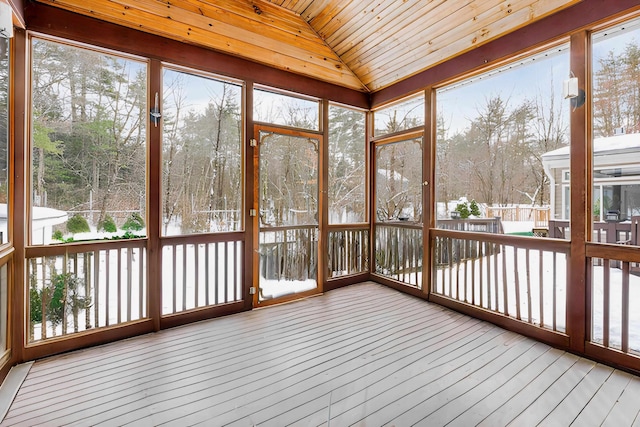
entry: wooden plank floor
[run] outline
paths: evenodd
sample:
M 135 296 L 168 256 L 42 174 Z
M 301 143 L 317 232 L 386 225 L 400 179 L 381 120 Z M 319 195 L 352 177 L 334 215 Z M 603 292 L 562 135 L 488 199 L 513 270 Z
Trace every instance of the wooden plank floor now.
M 419 425 L 428 426 L 577 425 L 640 426 L 640 378 L 550 347 L 491 325 L 370 282 L 333 291 L 318 297 L 216 319 L 38 361 L 32 367 L 2 425 L 139 425 L 276 426 Z

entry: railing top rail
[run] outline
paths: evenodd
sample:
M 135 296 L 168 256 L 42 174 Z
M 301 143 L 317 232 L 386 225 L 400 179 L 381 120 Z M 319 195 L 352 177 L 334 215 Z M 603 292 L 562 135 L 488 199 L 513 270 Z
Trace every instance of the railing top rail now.
M 368 225 L 370 224 L 329 224 L 327 228 L 331 231 L 353 230 L 368 230 L 370 226 Z
M 246 240 L 244 231 L 238 231 L 236 232 L 227 232 L 209 233 L 188 235 L 170 236 L 165 236 L 160 238 L 161 245 L 162 247 L 180 244 L 202 244 L 223 242 L 242 241 Z
M 406 221 L 386 221 L 382 222 L 375 222 L 375 227 L 390 227 L 399 228 L 418 229 L 422 229 L 423 225 L 421 223 Z
M 597 258 L 608 259 L 626 262 L 640 262 L 640 251 L 638 251 L 638 246 L 625 245 L 601 243 L 592 243 L 588 242 L 586 245 L 586 256 L 592 258 Z
M 317 224 L 307 224 L 303 225 L 280 226 L 260 226 L 260 232 L 273 232 L 277 231 L 296 230 L 315 229 L 319 227 Z
M 442 237 L 466 240 L 471 240 L 510 245 L 526 249 L 544 250 L 565 253 L 569 253 L 570 249 L 570 242 L 566 240 L 562 239 L 528 237 L 490 233 L 462 231 L 432 228 L 429 231 L 432 237 Z
M 39 246 L 30 246 L 25 249 L 25 254 L 28 258 L 44 256 L 54 256 L 77 253 L 90 252 L 98 250 L 106 250 L 126 248 L 146 248 L 147 244 L 147 238 L 141 238 L 137 239 L 112 240 L 96 241 L 83 241 L 71 243 Z

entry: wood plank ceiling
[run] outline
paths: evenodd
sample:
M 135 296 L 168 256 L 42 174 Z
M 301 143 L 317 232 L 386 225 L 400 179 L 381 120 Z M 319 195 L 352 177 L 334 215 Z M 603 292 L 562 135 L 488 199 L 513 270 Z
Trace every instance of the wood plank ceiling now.
M 278 0 L 36 0 L 44 3 L 132 28 L 239 56 L 277 68 L 290 71 L 365 92 L 374 92 L 524 26 L 582 0 Z

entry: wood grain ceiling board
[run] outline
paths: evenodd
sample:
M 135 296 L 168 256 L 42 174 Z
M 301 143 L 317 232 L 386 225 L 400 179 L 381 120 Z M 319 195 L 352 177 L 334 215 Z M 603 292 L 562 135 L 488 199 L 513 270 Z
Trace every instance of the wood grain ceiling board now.
M 533 22 L 582 0 L 267 0 L 36 0 L 51 5 L 162 36 L 214 49 L 353 89 L 372 92 L 384 88 Z
M 364 91 L 368 90 L 339 58 L 299 15 L 265 1 L 233 0 L 37 0 L 42 3 L 180 41 L 210 48 L 249 59 L 281 69 L 327 81 L 349 88 Z

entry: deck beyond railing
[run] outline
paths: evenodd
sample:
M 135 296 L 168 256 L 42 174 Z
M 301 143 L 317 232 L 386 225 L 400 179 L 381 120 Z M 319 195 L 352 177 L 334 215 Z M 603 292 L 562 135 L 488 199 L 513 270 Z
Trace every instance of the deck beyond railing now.
M 500 217 L 503 221 L 526 222 L 533 222 L 535 228 L 542 228 L 547 227 L 550 219 L 550 206 L 522 206 L 500 207 L 492 207 L 486 206 L 485 216 L 489 218 L 496 217 Z

